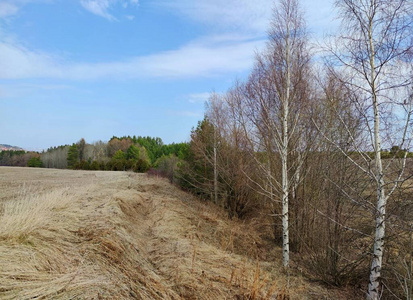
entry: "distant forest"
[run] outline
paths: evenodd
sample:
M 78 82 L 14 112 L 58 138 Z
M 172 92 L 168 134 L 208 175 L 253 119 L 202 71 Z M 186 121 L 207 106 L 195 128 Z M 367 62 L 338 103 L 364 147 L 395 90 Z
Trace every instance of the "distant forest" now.
M 164 144 L 160 138 L 134 136 L 114 137 L 107 142 L 100 141 L 92 143 L 88 143 L 82 138 L 78 142 L 71 145 L 63 145 L 52 147 L 42 152 L 27 152 L 23 150 L 0 151 L 0 166 L 37 167 L 65 169 L 99 170 L 106 171 L 125 171 L 146 172 L 150 167 L 155 167 L 166 157 L 174 157 L 184 160 L 188 154 L 189 147 L 188 143 L 180 143 Z
M 131 171 L 143 173 L 152 168 L 152 172 L 157 172 L 157 174 L 167 177 L 172 181 L 174 175 L 172 171 L 176 172 L 178 166 L 182 167 L 184 162 L 188 163 L 193 157 L 197 155 L 198 149 L 194 146 L 200 141 L 197 141 L 197 135 L 206 130 L 206 127 L 212 126 L 206 117 L 204 120 L 199 122 L 197 128 L 192 130 L 192 140 L 188 143 L 178 143 L 164 144 L 161 138 L 157 137 L 128 136 L 118 137 L 114 136 L 107 142 L 99 141 L 88 144 L 83 137 L 77 142 L 70 145 L 63 145 L 51 147 L 42 152 L 19 150 L 8 150 L 0 151 L 0 166 L 31 167 L 66 169 L 92 170 L 113 171 Z M 406 150 L 402 150 L 395 146 L 390 149 L 382 151 L 381 155 L 383 159 L 397 157 L 402 158 L 406 154 Z M 365 153 L 372 158 L 375 156 L 373 152 Z M 408 152 L 406 157 L 413 157 L 413 153 Z M 205 145 L 205 150 L 209 146 Z

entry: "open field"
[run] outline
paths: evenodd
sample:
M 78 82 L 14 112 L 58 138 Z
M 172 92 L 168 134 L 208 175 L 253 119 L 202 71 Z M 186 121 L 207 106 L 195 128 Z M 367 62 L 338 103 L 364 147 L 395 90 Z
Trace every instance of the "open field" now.
M 0 167 L 0 299 L 226 299 L 340 299 L 339 293 L 307 282 L 301 277 L 291 275 L 288 281 L 280 266 L 278 248 L 268 253 L 268 242 L 262 240 L 259 234 L 259 224 L 229 220 L 219 208 L 202 203 L 171 185 L 162 179 L 150 178 L 143 174 L 120 172 L 100 172 Z

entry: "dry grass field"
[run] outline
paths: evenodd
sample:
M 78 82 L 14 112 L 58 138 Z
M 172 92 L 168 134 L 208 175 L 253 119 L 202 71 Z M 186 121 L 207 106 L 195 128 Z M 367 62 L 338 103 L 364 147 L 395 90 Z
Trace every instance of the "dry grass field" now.
M 286 276 L 281 270 L 278 258 L 279 249 L 268 252 L 268 242 L 263 241 L 259 234 L 259 224 L 229 220 L 219 208 L 201 202 L 171 185 L 163 179 L 150 178 L 145 175 L 123 172 L 102 172 L 0 167 L 0 299 L 339 299 L 338 293 L 307 282 L 298 275 Z

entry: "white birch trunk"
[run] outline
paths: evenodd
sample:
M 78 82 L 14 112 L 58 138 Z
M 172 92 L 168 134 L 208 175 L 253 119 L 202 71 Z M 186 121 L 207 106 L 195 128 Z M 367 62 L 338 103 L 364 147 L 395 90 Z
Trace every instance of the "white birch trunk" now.
M 291 197 L 293 200 L 294 201 L 296 200 L 298 187 L 301 179 L 302 160 L 303 159 L 301 154 L 302 153 L 298 151 L 297 158 L 297 168 L 294 175 L 294 179 L 292 185 L 293 185 L 291 191 Z
M 283 266 L 288 268 L 289 264 L 289 209 L 288 204 L 289 206 L 288 195 L 289 194 L 288 187 L 287 164 L 287 153 L 283 153 L 282 156 L 284 156 L 282 159 L 282 220 L 283 242 Z
M 282 175 L 282 220 L 283 242 L 283 266 L 287 268 L 289 264 L 289 198 L 288 200 L 289 192 L 288 165 L 288 122 L 289 108 L 290 86 L 290 54 L 289 25 L 287 21 L 286 49 L 286 64 L 287 68 L 286 73 L 286 86 L 285 95 L 283 100 L 282 115 L 282 143 L 281 147 Z
M 375 54 L 374 45 L 372 37 L 372 21 L 369 27 L 370 62 L 371 72 L 371 84 L 372 98 L 374 113 L 374 138 L 375 156 L 376 174 L 377 196 L 376 219 L 376 227 L 373 251 L 373 256 L 370 271 L 367 299 L 370 300 L 376 300 L 380 299 L 380 279 L 381 273 L 385 234 L 385 221 L 387 198 L 386 200 L 384 185 L 384 178 L 381 154 L 380 120 L 376 84 L 375 59 Z

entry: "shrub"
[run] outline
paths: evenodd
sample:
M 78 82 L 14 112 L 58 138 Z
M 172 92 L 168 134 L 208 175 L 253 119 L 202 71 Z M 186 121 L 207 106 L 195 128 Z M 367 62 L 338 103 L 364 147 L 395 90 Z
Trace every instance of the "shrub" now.
M 33 157 L 29 159 L 27 166 L 30 167 L 35 167 L 39 168 L 43 167 L 43 164 L 40 158 L 41 157 Z
M 147 160 L 139 159 L 135 165 L 134 170 L 135 172 L 144 173 L 148 170 L 150 166 L 148 161 Z
M 99 170 L 101 169 L 100 165 L 98 161 L 93 161 L 90 165 L 90 170 Z

